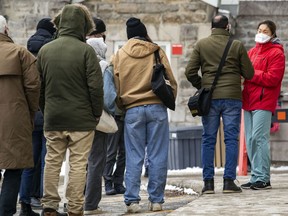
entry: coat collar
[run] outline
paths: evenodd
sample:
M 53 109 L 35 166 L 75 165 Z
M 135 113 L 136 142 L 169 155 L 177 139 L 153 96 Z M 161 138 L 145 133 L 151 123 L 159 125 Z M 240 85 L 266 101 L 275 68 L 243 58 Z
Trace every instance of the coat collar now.
M 9 42 L 10 42 L 14 43 L 12 39 L 7 35 L 2 33 L 0 33 L 0 41 Z
M 227 30 L 220 28 L 215 28 L 213 29 L 212 30 L 211 36 L 212 35 L 223 35 L 230 36 L 230 34 Z

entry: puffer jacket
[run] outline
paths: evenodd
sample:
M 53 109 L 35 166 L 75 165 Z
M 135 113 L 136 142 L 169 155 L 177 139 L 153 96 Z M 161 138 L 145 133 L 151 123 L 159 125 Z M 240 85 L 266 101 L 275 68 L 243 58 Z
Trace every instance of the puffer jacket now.
M 151 81 L 153 66 L 155 62 L 154 52 L 158 49 L 160 54 L 161 62 L 166 69 L 167 75 L 169 79 L 175 98 L 177 94 L 177 83 L 175 79 L 165 52 L 156 44 L 150 42 L 135 38 L 130 38 L 127 42 L 122 48 L 118 50 L 113 59 L 114 71 L 114 78 L 118 97 L 117 101 L 119 108 L 128 109 L 137 106 L 151 104 L 162 104 L 161 100 L 153 93 L 151 86 Z
M 185 74 L 187 78 L 192 84 L 192 85 L 198 89 L 202 87 L 209 88 L 211 87 L 218 69 L 218 66 L 223 55 L 225 47 L 229 39 L 230 35 L 227 30 L 218 28 L 212 29 L 212 33 L 209 37 L 201 39 L 196 43 L 186 69 Z M 242 99 L 241 92 L 241 75 L 246 79 L 251 79 L 255 73 L 244 46 L 239 40 L 234 40 L 227 55 L 225 63 L 223 67 L 215 89 L 213 93 L 213 99 L 233 99 L 240 100 Z M 200 67 L 201 69 L 202 76 L 197 75 Z
M 262 44 L 256 43 L 255 47 L 249 50 L 248 54 L 251 60 L 255 70 L 255 74 L 252 80 L 245 80 L 244 84 L 244 88 L 242 93 L 243 97 L 243 109 L 247 111 L 260 110 L 265 110 L 269 111 L 274 112 L 276 107 L 281 88 L 281 83 L 284 75 L 285 67 L 285 57 L 283 47 L 281 44 L 273 42 L 267 42 L 269 43 Z
M 58 30 L 57 38 L 44 46 L 40 50 L 37 57 L 37 64 L 42 80 L 40 100 L 40 107 L 44 114 L 44 130 L 49 131 L 87 131 L 94 130 L 96 125 L 96 118 L 101 116 L 103 107 L 103 82 L 101 69 L 98 62 L 95 52 L 91 46 L 86 43 L 86 35 L 92 30 L 94 24 L 87 8 L 76 4 L 65 6 L 60 15 L 56 16 L 54 22 Z
M 32 144 L 33 117 L 38 108 L 40 88 L 40 81 L 38 72 L 36 66 L 36 58 L 24 47 L 14 44 L 11 38 L 4 34 L 0 33 L 0 48 L 1 52 L 0 59 L 0 169 L 20 169 L 34 167 Z

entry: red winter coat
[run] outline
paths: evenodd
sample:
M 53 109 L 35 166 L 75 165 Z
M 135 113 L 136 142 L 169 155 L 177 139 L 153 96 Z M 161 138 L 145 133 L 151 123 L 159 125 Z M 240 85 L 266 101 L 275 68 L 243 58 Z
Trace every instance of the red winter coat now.
M 269 111 L 274 112 L 276 107 L 279 94 L 280 94 L 281 84 L 284 75 L 285 67 L 285 58 L 284 51 L 282 45 L 277 43 L 267 42 L 269 43 L 262 44 L 256 43 L 256 46 L 249 50 L 248 55 L 253 65 L 255 72 L 254 77 L 250 80 L 244 80 L 244 90 L 242 91 L 243 103 L 243 109 L 247 111 L 260 110 L 265 110 Z

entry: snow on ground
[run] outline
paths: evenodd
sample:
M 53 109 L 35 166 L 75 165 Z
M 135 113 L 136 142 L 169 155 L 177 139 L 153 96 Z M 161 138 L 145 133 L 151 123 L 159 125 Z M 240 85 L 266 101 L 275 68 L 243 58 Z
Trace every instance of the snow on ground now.
M 202 168 L 198 167 L 195 167 L 191 168 L 189 167 L 185 169 L 175 170 L 168 170 L 168 176 L 186 176 L 195 174 L 200 175 L 202 174 Z M 191 195 L 198 195 L 193 189 L 189 188 L 182 188 L 171 185 L 166 185 L 165 190 L 176 191 L 182 191 L 186 194 Z M 269 169 L 271 169 L 271 172 L 276 171 L 288 171 L 288 166 L 284 166 L 274 167 L 273 166 Z M 65 171 L 67 168 L 67 164 L 65 163 L 63 163 L 60 175 L 65 176 Z M 224 168 L 215 168 L 215 174 L 220 174 L 224 173 Z M 142 184 L 140 188 L 140 190 L 147 190 L 147 184 Z M 143 173 L 141 174 L 144 174 L 145 169 L 143 167 Z M 238 171 L 238 166 L 237 168 L 237 173 Z

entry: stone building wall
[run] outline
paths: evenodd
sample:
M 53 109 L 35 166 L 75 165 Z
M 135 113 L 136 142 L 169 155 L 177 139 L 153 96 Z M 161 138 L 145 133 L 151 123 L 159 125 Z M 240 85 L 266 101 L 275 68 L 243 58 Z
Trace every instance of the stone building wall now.
M 179 85 L 179 89 L 176 104 L 177 102 L 176 112 L 169 112 L 171 125 L 182 125 L 201 124 L 200 119 L 192 117 L 187 108 L 187 103 L 188 97 L 196 91 L 185 78 L 184 72 L 192 46 L 199 38 L 205 37 L 210 34 L 210 19 L 215 15 L 216 9 L 199 0 L 116 0 L 87 0 L 83 2 L 90 10 L 93 16 L 97 16 L 103 19 L 107 26 L 107 43 L 108 47 L 107 60 L 114 51 L 114 47 L 115 43 L 127 40 L 125 23 L 128 18 L 132 16 L 138 17 L 145 23 L 149 35 L 153 41 L 167 42 L 171 45 L 180 43 L 183 47 L 183 55 L 170 55 L 171 65 L 174 73 Z M 25 46 L 28 38 L 34 33 L 37 22 L 44 17 L 53 17 L 67 2 L 59 0 L 52 0 L 48 1 L 44 0 L 0 0 L 0 14 L 7 15 L 9 19 L 9 24 L 11 36 L 15 42 Z

